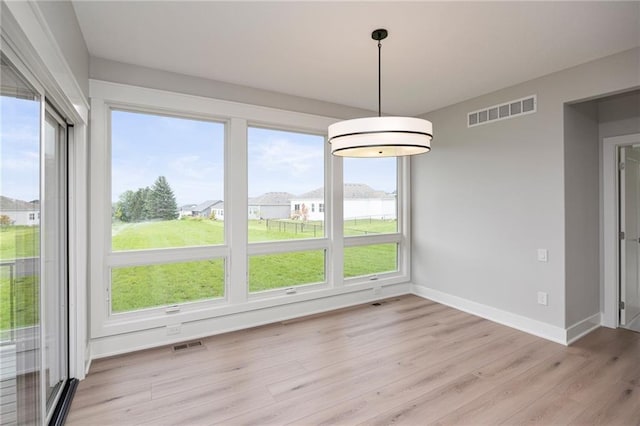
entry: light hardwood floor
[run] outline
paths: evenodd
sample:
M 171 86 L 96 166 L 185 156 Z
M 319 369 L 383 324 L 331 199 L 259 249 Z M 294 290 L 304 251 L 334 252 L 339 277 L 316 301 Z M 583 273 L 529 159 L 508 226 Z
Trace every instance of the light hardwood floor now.
M 568 348 L 412 295 L 385 300 L 378 306 L 368 304 L 311 317 L 205 338 L 204 347 L 175 353 L 170 346 L 95 361 L 87 378 L 79 385 L 68 420 L 68 425 L 144 424 L 148 425 L 283 424 L 305 425 L 400 424 L 418 425 L 477 424 L 567 424 L 640 425 L 640 334 L 625 330 L 599 329 Z

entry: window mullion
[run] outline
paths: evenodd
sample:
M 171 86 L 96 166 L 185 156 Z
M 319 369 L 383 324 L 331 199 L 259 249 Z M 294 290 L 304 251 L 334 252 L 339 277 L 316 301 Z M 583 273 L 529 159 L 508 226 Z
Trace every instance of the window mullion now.
M 247 227 L 248 213 L 247 201 L 248 197 L 247 152 L 247 119 L 233 118 L 230 123 L 225 152 L 225 171 L 226 177 L 225 200 L 226 210 L 232 214 L 225 215 L 226 229 L 226 244 L 231 248 L 227 267 L 228 271 L 227 278 L 228 301 L 231 305 L 245 303 L 248 297 L 247 258 L 248 231 Z
M 343 273 L 344 265 L 344 250 L 343 199 L 344 195 L 343 172 L 343 161 L 342 157 L 327 154 L 331 156 L 327 163 L 331 162 L 329 173 L 330 182 L 328 186 L 330 190 L 328 197 L 330 201 L 329 209 L 330 221 L 330 249 L 327 256 L 329 284 L 333 287 L 344 287 Z M 327 152 L 331 151 L 327 147 Z

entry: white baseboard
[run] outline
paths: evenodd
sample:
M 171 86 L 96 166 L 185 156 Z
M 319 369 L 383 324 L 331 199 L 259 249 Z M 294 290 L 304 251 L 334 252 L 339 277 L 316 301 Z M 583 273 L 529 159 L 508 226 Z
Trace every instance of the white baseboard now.
M 567 329 L 536 320 L 520 315 L 449 294 L 423 286 L 412 284 L 412 290 L 413 294 L 454 308 L 522 331 L 560 344 L 567 345 L 592 331 L 600 325 L 600 317 L 599 313 L 575 324 Z
M 566 331 L 566 335 L 567 345 L 568 345 L 574 342 L 598 328 L 602 324 L 601 320 L 602 316 L 601 313 L 596 313 L 590 317 L 578 322 L 573 325 L 568 327 Z

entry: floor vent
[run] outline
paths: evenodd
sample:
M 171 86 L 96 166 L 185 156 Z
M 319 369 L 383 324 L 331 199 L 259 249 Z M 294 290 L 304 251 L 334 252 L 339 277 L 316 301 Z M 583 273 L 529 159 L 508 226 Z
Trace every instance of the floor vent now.
M 534 113 L 537 111 L 537 95 L 533 95 L 489 107 L 468 113 L 467 118 L 467 126 L 472 127 L 519 116 Z
M 180 352 L 185 351 L 191 349 L 203 348 L 204 346 L 203 342 L 201 340 L 197 340 L 197 341 L 188 342 L 184 343 L 180 343 L 173 346 L 173 351 L 176 352 Z

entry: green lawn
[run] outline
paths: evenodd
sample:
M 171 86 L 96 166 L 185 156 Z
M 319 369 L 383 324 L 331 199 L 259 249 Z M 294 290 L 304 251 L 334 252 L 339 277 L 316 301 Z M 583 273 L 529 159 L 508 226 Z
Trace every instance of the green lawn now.
M 224 297 L 225 263 L 220 259 L 118 268 L 112 269 L 112 312 L 120 312 L 192 301 Z M 133 250 L 201 245 L 222 244 L 224 240 L 224 222 L 208 220 L 173 220 L 130 224 L 124 223 L 113 223 L 112 242 L 113 250 Z M 254 292 L 324 281 L 325 258 L 322 250 L 255 256 L 249 258 L 249 291 Z M 345 248 L 344 277 L 352 277 L 396 270 L 397 254 L 396 244 L 382 244 L 368 246 Z M 280 223 L 254 220 L 249 222 L 249 238 L 251 242 L 320 237 L 324 235 L 321 222 L 296 223 L 291 221 Z M 0 251 L 4 260 L 20 257 L 31 257 L 38 253 L 37 241 L 38 228 L 16 227 L 3 230 Z M 23 326 L 37 323 L 36 283 L 34 276 L 17 280 L 14 284 L 20 286 L 15 306 L 14 325 Z M 398 223 L 394 221 L 359 219 L 345 223 L 345 235 L 361 235 L 384 232 L 395 232 Z M 3 274 L 0 278 L 0 301 L 2 308 L 0 319 L 0 330 L 9 328 L 10 296 L 10 281 Z

